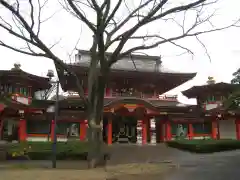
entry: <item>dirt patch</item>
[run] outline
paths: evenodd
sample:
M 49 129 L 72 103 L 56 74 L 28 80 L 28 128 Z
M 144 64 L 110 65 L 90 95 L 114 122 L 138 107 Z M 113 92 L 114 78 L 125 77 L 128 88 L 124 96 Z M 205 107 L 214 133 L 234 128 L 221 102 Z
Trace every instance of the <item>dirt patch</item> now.
M 150 173 L 163 172 L 170 168 L 168 166 L 164 164 L 158 164 L 146 163 L 142 164 L 132 163 L 133 164 L 129 164 L 121 165 L 111 166 L 107 167 L 107 172 L 112 174 L 113 175 L 132 174 L 130 175 L 143 174 Z
M 10 171 L 6 170 L 2 171 L 1 174 L 0 179 L 7 180 L 20 180 L 18 179 L 30 180 L 34 179 L 35 180 L 80 180 L 78 179 L 85 180 L 95 180 L 118 179 L 116 180 L 127 179 L 129 180 L 137 178 L 142 175 L 146 176 L 150 176 L 154 174 L 163 174 L 173 168 L 168 164 L 157 164 L 145 163 L 143 164 L 127 164 L 123 165 L 109 166 L 105 169 L 83 170 L 58 170 L 60 169 L 54 170 L 32 169 L 25 170 L 15 169 Z

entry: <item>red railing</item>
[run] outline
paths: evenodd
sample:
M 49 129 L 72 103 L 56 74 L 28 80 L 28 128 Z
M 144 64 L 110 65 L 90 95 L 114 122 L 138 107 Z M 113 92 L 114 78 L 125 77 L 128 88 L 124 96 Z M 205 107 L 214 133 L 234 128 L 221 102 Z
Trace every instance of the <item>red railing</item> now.
M 175 101 L 177 100 L 177 96 L 161 95 L 156 94 L 158 93 L 153 94 L 155 93 L 146 93 L 136 92 L 132 93 L 126 92 L 117 92 L 111 91 L 111 93 L 109 93 L 109 92 L 105 94 L 105 97 L 108 98 L 125 97 L 144 98 L 142 99 L 156 99 L 168 101 Z M 71 93 L 70 97 L 74 97 L 76 96 L 77 98 L 78 94 L 76 93 Z M 88 95 L 87 91 L 85 91 L 85 95 L 87 96 Z

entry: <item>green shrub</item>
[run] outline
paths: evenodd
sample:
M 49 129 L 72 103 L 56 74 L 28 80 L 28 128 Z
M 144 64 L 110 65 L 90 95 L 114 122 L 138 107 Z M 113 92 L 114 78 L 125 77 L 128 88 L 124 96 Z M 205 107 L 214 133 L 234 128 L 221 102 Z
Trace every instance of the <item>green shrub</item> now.
M 209 153 L 225 151 L 240 149 L 240 141 L 227 139 L 223 140 L 213 140 L 209 139 L 211 140 L 178 140 L 166 142 L 166 144 L 170 147 L 171 147 L 187 151 L 198 153 Z
M 14 144 L 8 148 L 8 156 L 12 157 L 12 159 L 19 159 L 19 158 L 35 160 L 48 160 L 52 158 L 52 143 L 50 142 L 22 142 L 24 143 Z M 88 147 L 86 142 L 78 142 L 80 141 L 72 142 L 74 141 L 66 143 L 62 142 L 58 142 L 57 144 L 56 153 L 56 158 L 60 160 L 66 160 L 64 159 L 73 160 L 85 160 L 87 157 Z

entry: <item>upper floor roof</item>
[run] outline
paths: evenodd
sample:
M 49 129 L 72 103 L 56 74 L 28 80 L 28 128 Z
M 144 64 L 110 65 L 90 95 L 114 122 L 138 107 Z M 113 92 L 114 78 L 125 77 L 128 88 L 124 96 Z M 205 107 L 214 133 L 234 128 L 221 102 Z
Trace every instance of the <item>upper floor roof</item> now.
M 142 80 L 137 82 L 143 84 L 145 80 L 148 84 L 158 85 L 163 87 L 162 88 L 161 94 L 166 92 L 182 84 L 196 76 L 196 73 L 187 73 L 175 72 L 164 69 L 161 64 L 161 60 L 159 56 L 134 55 L 130 55 L 132 56 L 125 57 L 119 60 L 112 66 L 111 73 L 109 80 L 114 82 L 118 81 L 117 79 L 131 78 L 135 81 L 140 79 Z M 78 56 L 77 54 L 75 62 L 68 63 L 69 68 L 74 71 L 77 75 L 82 76 L 87 76 L 89 68 L 90 61 L 91 59 L 89 51 L 79 50 Z M 64 74 L 64 69 L 56 65 L 57 72 L 62 86 L 65 91 L 70 90 L 74 90 L 72 86 L 70 89 L 71 82 L 68 81 L 73 78 L 68 79 Z M 109 52 L 107 55 L 111 55 Z

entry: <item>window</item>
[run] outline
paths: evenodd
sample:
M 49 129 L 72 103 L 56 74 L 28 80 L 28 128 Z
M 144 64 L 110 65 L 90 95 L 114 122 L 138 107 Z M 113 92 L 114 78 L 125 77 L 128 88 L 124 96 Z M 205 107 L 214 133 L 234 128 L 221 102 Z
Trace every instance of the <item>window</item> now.
M 212 127 L 211 122 L 205 122 L 203 123 L 195 123 L 193 124 L 194 134 L 207 134 L 211 133 L 212 129 Z
M 8 85 L 4 85 L 4 92 L 7 93 L 9 92 Z
M 30 134 L 49 134 L 50 130 L 50 122 L 48 121 L 40 121 L 28 120 L 27 123 L 27 133 Z
M 20 94 L 26 96 L 27 96 L 27 88 L 21 87 L 20 90 Z
M 207 133 L 207 134 L 212 132 L 212 122 L 204 122 L 203 125 L 204 132 Z
M 13 89 L 12 86 L 8 86 L 8 93 L 13 93 Z
M 188 133 L 188 124 L 183 123 L 183 124 L 172 123 L 171 126 L 172 128 L 171 129 L 172 135 L 181 136 L 186 136 Z
M 26 92 L 27 96 L 33 97 L 32 96 L 32 87 L 28 87 L 27 89 L 26 87 Z
M 57 134 L 70 136 L 71 137 L 79 137 L 80 133 L 80 123 L 78 122 L 58 122 L 57 125 Z

